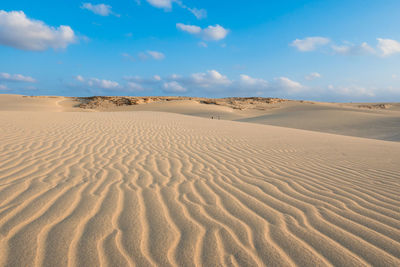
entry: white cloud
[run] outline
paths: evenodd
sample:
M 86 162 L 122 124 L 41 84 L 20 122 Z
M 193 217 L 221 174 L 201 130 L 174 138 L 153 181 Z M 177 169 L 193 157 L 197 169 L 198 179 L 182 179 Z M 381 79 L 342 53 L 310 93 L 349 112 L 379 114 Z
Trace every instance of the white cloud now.
M 239 76 L 239 80 L 231 80 L 226 76 L 215 70 L 210 70 L 205 72 L 195 73 L 188 76 L 173 75 L 165 79 L 168 80 L 177 82 L 189 91 L 194 92 L 208 92 L 213 94 L 228 95 L 257 95 L 270 89 L 268 81 L 258 78 L 254 78 L 248 75 L 243 74 Z
M 334 44 L 330 47 L 334 54 L 349 55 L 364 55 L 371 54 L 380 55 L 384 57 L 394 55 L 392 54 L 400 53 L 400 42 L 390 39 L 377 38 L 378 43 L 375 49 L 365 42 L 361 43 L 360 45 L 356 45 L 345 41 L 344 44 L 338 45 Z M 328 38 L 322 37 L 308 37 L 304 39 L 297 39 L 289 45 L 296 47 L 299 51 L 304 52 L 313 51 L 317 49 L 330 43 L 332 41 Z M 376 49 L 382 53 L 377 54 Z
M 225 39 L 229 32 L 229 30 L 217 24 L 217 25 L 213 26 L 211 25 L 203 29 L 202 30 L 199 26 L 191 25 L 187 25 L 180 23 L 176 23 L 176 27 L 181 30 L 197 36 L 205 40 L 212 41 L 218 41 L 224 39 Z
M 210 70 L 202 73 L 195 73 L 185 77 L 177 75 L 170 76 L 167 80 L 179 82 L 178 83 L 189 91 L 198 91 L 207 92 L 229 96 L 236 95 L 247 95 L 245 96 L 268 94 L 272 93 L 276 94 L 285 93 L 293 94 L 300 93 L 307 88 L 297 82 L 285 77 L 276 78 L 271 84 L 266 80 L 259 78 L 255 78 L 245 74 L 241 74 L 237 80 L 231 80 L 226 76 L 215 70 Z
M 3 10 L 0 10 L 0 44 L 16 48 L 25 50 L 42 51 L 51 48 L 56 49 L 65 48 L 70 44 L 76 42 L 76 37 L 73 30 L 68 26 L 61 25 L 57 28 L 47 26 L 44 22 L 27 18 L 23 11 L 13 11 L 7 12 Z
M 36 81 L 35 79 L 29 76 L 25 76 L 20 74 L 14 74 L 4 73 L 0 73 L 0 81 L 17 82 L 22 82 L 35 83 Z
M 344 96 L 357 97 L 372 97 L 376 96 L 375 92 L 371 89 L 361 86 L 356 85 L 352 85 L 350 86 L 340 86 L 335 88 L 335 87 L 330 88 L 330 90 L 334 90 L 333 94 L 336 94 Z
M 78 75 L 75 77 L 77 81 L 83 82 L 86 80 L 80 75 Z
M 162 79 L 160 76 L 156 75 L 152 76 L 154 77 L 148 78 L 143 78 L 139 76 L 130 76 L 124 77 L 125 80 L 131 82 L 132 82 L 143 85 L 154 85 L 159 83 Z
M 129 77 L 125 77 L 126 83 L 120 84 L 114 81 L 95 78 L 86 78 L 79 75 L 74 78 L 85 87 L 92 88 L 91 92 L 107 94 L 107 92 L 112 92 L 118 94 L 125 92 L 141 93 L 153 90 L 158 90 L 170 94 L 182 95 L 209 94 L 216 97 L 237 96 L 259 96 L 288 98 L 327 99 L 345 101 L 359 101 L 375 99 L 379 96 L 385 95 L 400 96 L 400 90 L 391 88 L 382 88 L 358 85 L 340 85 L 336 86 L 329 84 L 324 87 L 307 87 L 296 81 L 284 76 L 277 77 L 269 81 L 261 78 L 256 78 L 242 73 L 237 79 L 230 79 L 226 76 L 215 70 L 209 70 L 209 71 L 197 73 L 185 76 L 175 74 L 167 77 L 161 77 L 156 75 L 146 78 L 142 78 L 138 76 Z M 7 90 L 3 85 L 0 89 Z
M 209 71 L 196 73 L 186 76 L 174 74 L 163 78 L 158 75 L 153 76 L 148 78 L 144 78 L 137 76 L 124 77 L 126 84 L 120 84 L 116 82 L 107 80 L 103 80 L 96 78 L 85 78 L 79 75 L 74 78 L 82 84 L 94 88 L 111 89 L 122 92 L 140 92 L 150 90 L 161 90 L 166 93 L 184 94 L 189 93 L 203 93 L 208 92 L 217 95 L 224 96 L 241 95 L 248 96 L 261 95 L 265 94 L 270 95 L 271 92 L 275 94 L 282 92 L 291 92 L 302 89 L 304 87 L 296 82 L 284 77 L 279 78 L 271 84 L 266 80 L 259 78 L 255 78 L 245 74 L 240 75 L 237 80 L 231 80 L 226 76 L 215 70 L 207 70 Z
M 232 83 L 228 78 L 217 71 L 215 70 L 210 70 L 204 73 L 196 73 L 191 75 L 191 77 L 190 81 L 195 84 L 201 87 L 209 87 L 217 85 L 223 86 L 228 85 Z
M 172 81 L 170 82 L 164 82 L 162 87 L 163 87 L 164 92 L 175 93 L 182 93 L 187 91 L 187 89 L 177 82 L 176 81 Z
M 355 55 L 372 54 L 376 51 L 364 41 L 361 45 L 357 45 L 349 44 L 337 46 L 338 45 L 332 45 L 332 50 L 333 48 L 334 53 L 338 54 L 347 55 Z
M 202 30 L 199 26 L 191 25 L 186 25 L 181 23 L 177 23 L 176 26 L 179 29 L 183 31 L 187 32 L 191 34 L 199 34 Z
M 319 47 L 326 45 L 330 43 L 330 39 L 329 38 L 321 37 L 308 37 L 304 39 L 297 39 L 292 42 L 291 45 L 292 46 L 296 47 L 299 51 L 304 52 L 313 51 L 317 49 Z
M 312 72 L 314 73 L 310 73 L 310 74 L 305 76 L 305 79 L 308 80 L 313 80 L 319 78 L 321 78 L 321 74 L 320 74 L 316 72 Z
M 396 53 L 400 53 L 400 42 L 396 41 L 397 40 L 387 39 L 377 38 L 378 42 L 377 48 L 381 50 L 383 56 L 389 56 Z
M 207 40 L 211 40 L 216 41 L 224 39 L 228 34 L 229 32 L 230 31 L 221 26 L 217 24 L 218 25 L 212 26 L 208 26 L 207 28 L 203 29 L 203 38 Z
M 400 94 L 400 89 L 392 87 L 383 88 L 379 87 L 356 85 L 342 85 L 336 86 L 329 84 L 323 87 L 308 87 L 287 77 L 277 77 L 269 81 L 259 78 L 252 77 L 243 73 L 236 79 L 230 79 L 226 76 L 215 70 L 209 70 L 209 71 L 197 73 L 185 76 L 175 74 L 165 77 L 161 77 L 157 75 L 146 78 L 142 78 L 138 76 L 129 77 L 125 77 L 126 83 L 122 84 L 112 81 L 93 78 L 85 78 L 81 76 L 74 77 L 84 86 L 95 89 L 107 89 L 103 91 L 99 90 L 90 90 L 90 92 L 107 94 L 108 90 L 113 90 L 112 92 L 118 94 L 125 92 L 133 92 L 140 93 L 155 90 L 170 94 L 183 95 L 195 95 L 208 94 L 214 97 L 239 96 L 259 96 L 289 98 L 315 99 L 335 101 L 367 101 L 381 97 L 398 97 Z
M 148 3 L 154 7 L 163 9 L 166 11 L 170 11 L 172 8 L 173 3 L 175 3 L 180 7 L 187 10 L 193 14 L 197 19 L 203 19 L 207 17 L 207 12 L 205 9 L 191 8 L 187 6 L 180 0 L 146 0 Z M 137 3 L 140 4 L 140 0 L 137 0 Z
M 298 82 L 292 80 L 286 77 L 279 77 L 274 79 L 277 82 L 277 86 L 279 90 L 283 90 L 292 93 L 297 92 L 305 87 Z
M 245 87 L 256 87 L 260 89 L 263 89 L 268 87 L 269 85 L 269 83 L 263 79 L 255 78 L 249 76 L 244 74 L 241 74 L 240 77 L 240 84 Z
M 112 12 L 112 7 L 109 5 L 103 4 L 99 4 L 83 3 L 81 7 L 82 9 L 86 9 L 94 13 L 95 14 L 102 16 L 108 16 L 112 14 L 118 16 L 118 15 Z
M 153 6 L 157 8 L 161 8 L 166 9 L 168 10 L 172 8 L 172 2 L 174 2 L 174 0 L 147 0 L 148 3 Z
M 78 75 L 74 78 L 78 81 L 91 87 L 106 89 L 115 89 L 120 88 L 120 87 L 119 83 L 114 81 L 101 79 L 95 78 L 91 78 L 85 79 L 83 76 L 79 75 Z
M 99 87 L 105 89 L 112 89 L 117 88 L 119 87 L 119 83 L 114 81 L 108 80 L 104 80 L 95 78 L 91 78 L 88 82 L 89 87 L 90 86 Z
M 151 50 L 147 51 L 147 54 L 151 56 L 153 59 L 157 60 L 161 60 L 165 58 L 165 55 L 163 53 L 156 51 L 149 51 Z
M 9 89 L 6 85 L 0 84 L 0 90 L 8 90 Z

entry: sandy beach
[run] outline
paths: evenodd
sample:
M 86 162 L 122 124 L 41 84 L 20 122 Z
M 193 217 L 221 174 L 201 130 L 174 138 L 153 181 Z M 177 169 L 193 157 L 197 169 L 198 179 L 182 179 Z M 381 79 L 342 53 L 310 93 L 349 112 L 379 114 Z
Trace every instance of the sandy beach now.
M 0 266 L 400 266 L 400 104 L 340 104 L 296 101 L 266 104 L 240 103 L 240 109 L 224 103 L 206 104 L 194 99 L 177 100 L 125 106 L 106 106 L 89 109 L 80 108 L 77 99 L 60 97 L 25 97 L 17 95 L 0 95 Z

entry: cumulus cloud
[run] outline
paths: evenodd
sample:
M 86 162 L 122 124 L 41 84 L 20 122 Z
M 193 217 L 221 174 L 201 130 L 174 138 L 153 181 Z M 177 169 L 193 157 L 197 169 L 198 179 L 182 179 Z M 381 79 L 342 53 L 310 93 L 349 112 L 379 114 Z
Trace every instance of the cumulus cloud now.
M 204 33 L 202 34 L 204 39 L 209 40 L 217 41 L 223 39 L 228 35 L 229 31 L 223 27 L 217 24 L 218 25 L 212 26 L 211 25 L 201 31 Z
M 299 93 L 308 88 L 295 81 L 293 81 L 286 77 L 279 77 L 270 82 L 261 78 L 252 77 L 246 74 L 242 74 L 236 79 L 230 79 L 216 70 L 210 70 L 203 72 L 195 73 L 185 76 L 175 74 L 162 78 L 156 75 L 150 78 L 132 77 L 125 77 L 125 80 L 135 83 L 137 87 L 140 86 L 145 87 L 148 89 L 159 89 L 167 93 L 182 93 L 201 94 L 206 93 L 215 95 L 226 96 L 242 95 L 243 96 L 266 95 L 270 96 L 272 95 L 279 96 L 279 94 L 292 95 Z
M 92 87 L 104 89 L 115 89 L 120 88 L 120 87 L 119 83 L 114 81 L 101 79 L 95 78 L 89 78 L 87 79 L 80 75 L 78 75 L 74 78 L 81 83 L 86 85 L 90 87 Z
M 181 84 L 176 81 L 172 81 L 170 82 L 164 82 L 162 86 L 164 92 L 173 93 L 183 93 L 187 91 L 187 89 L 181 85 Z
M 169 87 L 164 90 L 163 87 L 163 79 L 159 75 L 155 75 L 149 78 L 143 78 L 139 76 L 127 76 L 122 78 L 126 81 L 120 83 L 115 81 L 103 79 L 95 78 L 86 78 L 81 75 L 74 76 L 75 81 L 80 82 L 77 84 L 71 84 L 71 86 L 76 86 L 83 87 L 87 90 L 94 94 L 108 94 L 109 90 L 113 92 L 112 94 L 131 93 L 141 93 L 147 91 L 151 91 L 152 89 L 159 88 L 165 91 L 170 90 L 177 90 L 178 87 L 174 87 L 174 85 L 170 83 Z
M 36 81 L 35 79 L 29 76 L 25 76 L 20 74 L 14 74 L 4 73 L 0 73 L 0 81 L 15 82 L 20 82 L 35 83 Z
M 174 74 L 163 78 L 157 75 L 147 78 L 143 78 L 139 76 L 132 76 L 124 77 L 125 85 L 114 81 L 95 78 L 86 78 L 80 75 L 75 76 L 75 80 L 88 88 L 113 90 L 115 92 L 140 92 L 152 90 L 160 90 L 166 93 L 177 94 L 185 94 L 189 93 L 194 94 L 210 93 L 223 96 L 242 95 L 247 96 L 265 94 L 268 92 L 276 92 L 283 88 L 276 82 L 272 85 L 266 80 L 259 78 L 255 78 L 245 74 L 240 75 L 237 80 L 232 80 L 227 77 L 216 70 L 207 70 L 209 71 L 195 73 L 185 76 Z M 291 83 L 285 87 L 297 87 Z M 292 83 L 297 84 L 293 80 Z M 93 91 L 94 93 L 99 91 Z
M 174 74 L 169 76 L 163 77 L 156 75 L 150 77 L 144 78 L 137 76 L 125 77 L 125 83 L 120 84 L 116 82 L 112 81 L 95 78 L 85 78 L 81 76 L 76 76 L 75 79 L 87 89 L 94 94 L 107 94 L 112 90 L 113 94 L 125 94 L 130 91 L 136 94 L 140 94 L 144 92 L 148 95 L 150 91 L 179 95 L 205 95 L 217 97 L 238 96 L 255 96 L 278 97 L 293 99 L 305 99 L 347 101 L 369 101 L 373 99 L 376 101 L 377 97 L 396 97 L 400 96 L 400 90 L 397 88 L 390 87 L 385 88 L 369 86 L 364 86 L 355 84 L 335 86 L 331 84 L 321 87 L 308 87 L 286 76 L 277 77 L 269 81 L 264 79 L 250 76 L 246 74 L 242 74 L 235 79 L 230 79 L 225 75 L 215 70 L 204 71 L 187 75 L 182 75 Z
M 150 87 L 154 89 L 158 88 L 165 92 L 170 93 L 184 93 L 189 91 L 189 89 L 192 91 L 210 91 L 212 92 L 228 88 L 233 82 L 227 78 L 227 76 L 223 75 L 215 70 L 209 70 L 209 71 L 197 73 L 194 73 L 188 76 L 183 76 L 175 74 L 163 78 L 157 75 L 150 78 L 144 78 L 136 76 L 130 77 L 125 77 L 124 79 L 130 82 L 134 82 L 140 85 Z
M 338 54 L 347 55 L 357 55 L 372 54 L 376 51 L 374 49 L 365 42 L 364 42 L 360 45 L 349 44 L 341 45 L 332 45 L 332 50 L 333 48 L 334 53 Z
M 202 87 L 209 87 L 217 85 L 223 86 L 231 84 L 231 81 L 224 75 L 215 70 L 210 70 L 204 73 L 196 73 L 192 74 L 189 80 L 189 82 L 191 82 L 196 85 Z
M 6 85 L 0 84 L 0 90 L 8 90 L 9 89 Z
M 330 43 L 330 39 L 329 38 L 321 37 L 308 37 L 304 39 L 297 39 L 292 42 L 291 45 L 292 46 L 296 47 L 299 51 L 304 52 L 306 52 L 313 51 L 322 46 L 326 45 Z
M 177 23 L 176 26 L 179 30 L 186 32 L 190 34 L 195 35 L 207 41 L 217 41 L 227 38 L 225 37 L 229 34 L 229 30 L 217 24 L 217 25 L 213 26 L 211 25 L 203 29 L 198 26 L 194 25 L 186 25 L 181 23 Z
M 135 76 L 124 77 L 125 83 L 120 84 L 114 81 L 95 78 L 86 78 L 80 75 L 75 76 L 75 80 L 88 89 L 91 88 L 93 93 L 100 93 L 99 89 L 109 90 L 113 90 L 114 93 L 131 92 L 141 93 L 145 91 L 158 90 L 170 94 L 211 94 L 215 96 L 253 96 L 260 95 L 280 97 L 291 96 L 296 96 L 309 89 L 298 82 L 285 77 L 279 77 L 274 79 L 270 82 L 264 79 L 250 76 L 246 74 L 242 74 L 236 79 L 230 79 L 225 75 L 215 70 L 207 70 L 209 71 L 195 73 L 185 76 L 174 74 L 169 76 L 163 77 L 156 75 L 146 78 Z
M 315 80 L 313 79 L 321 78 L 321 74 L 317 73 L 318 72 L 314 72 L 312 73 L 311 73 L 305 76 L 305 79 L 308 80 Z
M 266 80 L 258 78 L 254 78 L 244 74 L 241 74 L 240 77 L 240 81 L 239 79 L 240 84 L 244 87 L 256 87 L 260 89 L 264 89 L 268 87 L 269 85 L 269 84 Z
M 117 88 L 119 87 L 119 83 L 114 81 L 108 80 L 99 79 L 95 78 L 91 78 L 88 82 L 89 87 L 90 86 L 99 87 L 105 89 L 112 89 Z
M 112 7 L 109 5 L 103 4 L 99 4 L 83 3 L 81 7 L 83 9 L 89 10 L 95 14 L 102 16 L 108 16 L 112 14 L 118 16 L 120 15 L 116 14 L 112 11 Z
M 257 95 L 263 95 L 295 94 L 307 89 L 306 87 L 301 84 L 286 77 L 279 77 L 270 82 L 261 78 L 257 78 L 244 74 L 240 74 L 239 79 L 233 80 L 215 70 L 211 70 L 203 73 L 196 73 L 191 75 L 187 78 L 179 76 L 176 80 L 180 81 L 187 88 L 207 91 L 224 95 L 242 95 L 246 96 Z
M 334 54 L 347 55 L 364 55 L 371 54 L 380 55 L 384 57 L 390 56 L 394 54 L 400 53 L 400 42 L 390 39 L 377 38 L 378 42 L 376 49 L 372 47 L 366 42 L 359 44 L 353 44 L 347 41 L 343 42 L 341 45 L 333 44 L 329 47 Z M 304 52 L 314 51 L 321 47 L 322 47 L 332 42 L 329 38 L 319 37 L 308 37 L 304 39 L 297 39 L 293 41 L 290 45 L 296 47 L 299 51 Z M 379 51 L 380 53 L 376 52 Z
M 27 18 L 23 11 L 13 11 L 7 12 L 3 10 L 0 10 L 0 44 L 24 50 L 41 51 L 46 50 L 50 48 L 57 49 L 65 48 L 76 41 L 76 37 L 73 30 L 68 26 L 62 25 L 56 28 L 46 25 L 44 22 Z
M 284 90 L 288 92 L 295 92 L 300 90 L 304 88 L 305 87 L 298 82 L 292 80 L 286 77 L 277 77 L 279 78 L 275 78 L 276 84 L 278 88 Z
M 95 78 L 85 78 L 81 76 L 76 76 L 75 79 L 88 88 L 93 88 L 92 93 L 99 93 L 98 89 L 105 89 L 104 93 L 107 94 L 107 90 L 112 90 L 116 94 L 125 92 L 133 92 L 139 94 L 145 92 L 148 94 L 152 91 L 157 93 L 162 92 L 170 94 L 183 95 L 206 95 L 218 97 L 235 96 L 257 96 L 310 99 L 338 100 L 345 101 L 367 100 L 385 94 L 400 95 L 400 90 L 391 90 L 358 85 L 345 85 L 335 86 L 331 84 L 325 86 L 309 87 L 289 77 L 283 76 L 278 77 L 268 80 L 244 74 L 238 76 L 231 79 L 227 76 L 216 70 L 207 70 L 209 71 L 195 73 L 186 75 L 173 74 L 168 76 L 162 77 L 158 75 L 147 77 L 134 76 L 124 77 L 125 83 L 118 83 L 113 81 L 103 80 Z M 317 72 L 306 75 L 315 78 L 319 78 Z
M 389 56 L 396 53 L 400 53 L 400 42 L 396 41 L 397 40 L 387 39 L 377 38 L 378 42 L 377 48 L 381 51 L 383 56 Z
M 375 97 L 376 95 L 373 89 L 357 85 L 351 85 L 349 86 L 339 86 L 337 87 L 333 86 L 329 86 L 328 89 L 329 89 L 331 94 L 334 95 L 344 96 L 349 97 Z

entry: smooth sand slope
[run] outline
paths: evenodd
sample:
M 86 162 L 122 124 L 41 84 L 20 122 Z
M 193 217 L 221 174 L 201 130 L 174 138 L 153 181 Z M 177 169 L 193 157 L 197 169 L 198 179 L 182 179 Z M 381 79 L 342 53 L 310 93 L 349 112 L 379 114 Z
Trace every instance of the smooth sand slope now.
M 399 142 L 400 138 L 400 103 L 388 103 L 384 104 L 376 103 L 329 103 L 272 99 L 272 103 L 265 103 L 252 99 L 214 99 L 169 97 L 169 101 L 161 101 L 163 97 L 133 98 L 140 99 L 140 104 L 116 106 L 101 99 L 89 108 L 79 108 L 82 99 L 63 97 L 27 97 L 19 95 L 0 95 L 0 110 L 28 111 L 101 112 L 136 111 L 155 111 L 181 114 L 199 117 L 255 123 L 321 132 Z M 154 98 L 148 104 L 142 100 Z M 113 97 L 120 100 L 124 97 Z
M 392 141 L 400 141 L 400 104 L 393 104 L 389 109 L 377 109 L 359 108 L 364 104 L 348 104 L 326 103 L 306 103 L 300 104 L 295 102 L 286 105 L 278 110 L 257 116 L 237 120 L 240 121 L 271 125 L 322 132 L 369 138 Z
M 209 119 L 169 113 L 148 111 L 126 112 L 62 112 L 66 103 L 44 104 L 45 109 L 28 107 L 16 111 L 11 107 L 3 108 L 0 115 L 0 266 L 267 266 L 400 266 L 400 143 L 330 134 L 258 124 Z

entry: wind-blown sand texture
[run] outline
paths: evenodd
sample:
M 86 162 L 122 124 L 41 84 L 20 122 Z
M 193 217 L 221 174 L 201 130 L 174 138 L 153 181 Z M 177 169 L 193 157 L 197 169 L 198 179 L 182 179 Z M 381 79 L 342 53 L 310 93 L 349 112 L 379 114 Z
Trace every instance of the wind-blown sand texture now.
M 59 112 L 75 109 L 65 103 L 68 98 L 38 99 L 35 105 L 20 103 L 17 111 L 5 103 L 0 110 L 0 266 L 297 266 L 400 266 L 400 143 L 250 123 L 219 120 L 162 112 L 146 111 L 124 112 Z

